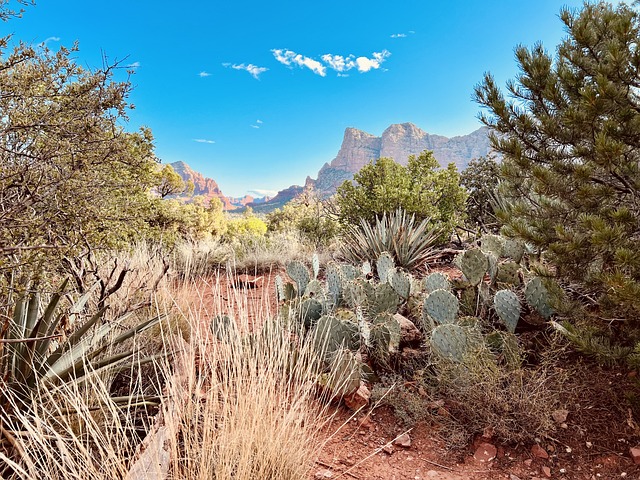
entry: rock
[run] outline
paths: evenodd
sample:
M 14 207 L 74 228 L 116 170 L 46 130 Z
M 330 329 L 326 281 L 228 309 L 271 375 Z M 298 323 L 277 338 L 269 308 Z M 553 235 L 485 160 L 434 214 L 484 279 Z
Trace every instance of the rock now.
M 406 432 L 398 437 L 393 441 L 393 444 L 399 446 L 406 448 L 410 447 L 412 442 L 410 437 Z
M 629 451 L 635 465 L 640 465 L 640 446 L 634 446 L 636 447 L 631 447 Z
M 392 445 L 387 444 L 383 446 L 382 449 L 383 452 L 389 454 L 387 455 L 392 455 L 394 452 Z
M 551 469 L 547 466 L 543 466 L 542 469 L 543 474 L 548 478 L 551 478 Z
M 477 448 L 474 454 L 474 459 L 482 463 L 487 463 L 495 459 L 497 455 L 497 448 L 493 445 L 489 443 L 481 443 Z
M 329 470 L 328 469 L 324 469 L 319 471 L 314 474 L 315 479 L 324 479 L 331 478 L 333 477 L 333 473 Z
M 531 460 L 533 459 L 527 459 L 522 462 L 526 465 L 525 466 L 529 467 L 531 466 L 533 461 Z
M 522 480 L 519 477 L 513 474 L 510 474 L 509 479 L 510 480 Z
M 350 395 L 344 397 L 344 402 L 347 407 L 352 410 L 355 411 L 359 410 L 365 407 L 369 404 L 370 392 L 368 388 L 362 382 L 357 391 Z
M 534 444 L 531 449 L 531 454 L 538 458 L 547 459 L 549 458 L 547 451 L 538 444 Z
M 394 318 L 399 324 L 401 328 L 401 332 L 400 341 L 401 344 L 409 344 L 419 342 L 422 340 L 422 334 L 415 325 L 415 324 L 401 314 L 395 313 Z
M 568 410 L 564 409 L 560 409 L 553 411 L 551 415 L 554 421 L 558 424 L 562 424 L 566 422 L 569 412 Z

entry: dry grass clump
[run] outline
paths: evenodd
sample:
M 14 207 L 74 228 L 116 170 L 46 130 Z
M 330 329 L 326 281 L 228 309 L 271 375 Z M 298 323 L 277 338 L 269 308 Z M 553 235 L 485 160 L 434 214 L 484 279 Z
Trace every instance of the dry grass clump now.
M 444 399 L 449 416 L 444 418 L 445 423 L 450 425 L 441 432 L 452 445 L 465 446 L 474 435 L 481 434 L 508 443 L 531 441 L 537 437 L 544 437 L 552 433 L 556 427 L 551 416 L 553 411 L 564 406 L 565 394 L 564 387 L 570 375 L 569 369 L 562 367 L 550 352 L 549 358 L 536 366 L 510 366 L 498 363 L 492 358 L 479 356 L 459 364 L 451 362 L 438 362 L 436 378 L 438 395 Z

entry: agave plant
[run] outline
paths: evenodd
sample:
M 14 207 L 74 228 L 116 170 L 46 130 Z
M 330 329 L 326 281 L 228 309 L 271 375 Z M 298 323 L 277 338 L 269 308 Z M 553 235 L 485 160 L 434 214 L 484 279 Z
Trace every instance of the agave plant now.
M 129 312 L 110 322 L 101 322 L 108 307 L 103 306 L 86 320 L 64 341 L 55 348 L 51 341 L 57 338 L 60 322 L 65 317 L 83 314 L 88 300 L 97 287 L 98 283 L 83 295 L 67 310 L 60 312 L 58 306 L 68 284 L 66 279 L 59 290 L 53 294 L 47 305 L 41 313 L 42 294 L 37 291 L 27 292 L 17 300 L 13 313 L 0 333 L 0 368 L 2 391 L 0 395 L 0 410 L 7 411 L 9 405 L 16 405 L 16 400 L 27 401 L 31 391 L 65 382 L 82 382 L 89 372 L 102 371 L 117 372 L 152 361 L 156 357 L 144 359 L 134 358 L 134 349 L 107 356 L 102 355 L 105 351 L 124 342 L 161 321 L 165 316 L 159 315 L 129 328 L 117 335 L 113 335 L 115 328 L 122 328 L 124 323 L 134 312 Z M 123 398 L 121 402 L 126 403 L 129 399 Z
M 415 271 L 424 270 L 429 261 L 433 259 L 435 250 L 438 245 L 438 240 L 443 233 L 441 229 L 434 226 L 429 218 L 416 222 L 415 215 L 410 215 L 402 209 L 398 209 L 394 212 L 385 214 L 381 217 L 376 217 L 375 225 L 371 225 L 363 219 L 358 226 L 351 226 L 344 237 L 344 242 L 340 252 L 344 259 L 353 263 L 360 263 L 367 261 L 374 263 L 383 252 L 389 252 L 395 261 L 395 265 L 409 271 Z

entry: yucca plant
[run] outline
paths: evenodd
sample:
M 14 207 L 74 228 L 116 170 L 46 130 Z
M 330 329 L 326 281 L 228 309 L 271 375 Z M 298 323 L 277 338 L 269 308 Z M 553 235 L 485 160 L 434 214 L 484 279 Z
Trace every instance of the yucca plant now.
M 139 366 L 152 361 L 154 357 L 144 359 L 134 358 L 135 350 L 131 349 L 107 356 L 100 355 L 111 348 L 117 346 L 161 321 L 165 315 L 159 315 L 126 329 L 118 335 L 111 336 L 116 328 L 122 328 L 124 323 L 134 312 L 129 312 L 116 319 L 100 324 L 109 306 L 103 306 L 92 314 L 84 313 L 87 302 L 97 288 L 98 282 L 84 294 L 68 309 L 61 312 L 58 306 L 68 284 L 66 279 L 59 290 L 52 295 L 41 314 L 42 294 L 36 290 L 24 293 L 15 303 L 12 317 L 7 317 L 4 327 L 0 333 L 0 369 L 1 377 L 0 410 L 4 415 L 20 404 L 28 405 L 30 394 L 39 388 L 53 386 L 67 382 L 82 382 L 89 372 L 113 373 Z M 81 316 L 89 317 L 71 335 L 56 348 L 52 348 L 52 340 L 59 337 L 58 333 L 60 322 L 66 317 Z M 131 398 L 121 398 L 122 404 L 131 403 Z
M 429 218 L 416 222 L 415 215 L 409 215 L 402 209 L 397 209 L 394 213 L 384 213 L 382 217 L 376 216 L 375 225 L 371 225 L 365 220 L 361 220 L 360 224 L 347 229 L 340 252 L 345 260 L 356 263 L 368 261 L 373 265 L 383 252 L 388 252 L 393 258 L 397 266 L 410 271 L 418 271 L 426 269 L 428 262 L 434 258 L 435 250 L 443 233 L 442 229 L 434 226 Z

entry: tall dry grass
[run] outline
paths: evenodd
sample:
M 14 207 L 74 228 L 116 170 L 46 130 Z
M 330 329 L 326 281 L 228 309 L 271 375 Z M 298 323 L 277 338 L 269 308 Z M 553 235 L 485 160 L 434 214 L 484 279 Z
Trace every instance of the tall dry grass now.
M 252 479 L 293 480 L 307 477 L 320 448 L 318 432 L 330 418 L 326 413 L 326 404 L 318 396 L 314 380 L 319 368 L 317 357 L 301 340 L 298 331 L 269 312 L 268 299 L 256 300 L 264 304 L 249 306 L 246 295 L 232 287 L 227 278 L 220 276 L 199 284 L 208 291 L 193 292 L 194 282 L 170 279 L 162 284 L 156 293 L 152 309 L 170 313 L 168 323 L 149 333 L 153 338 L 135 340 L 147 345 L 159 345 L 172 356 L 145 367 L 145 375 L 133 370 L 124 376 L 130 383 L 126 388 L 143 393 L 151 381 L 165 381 L 162 407 L 156 418 L 134 402 L 122 407 L 113 399 L 113 377 L 96 372 L 82 384 L 66 384 L 54 389 L 37 389 L 30 400 L 29 408 L 3 416 L 4 441 L 0 453 L 0 462 L 5 463 L 4 478 L 93 479 Z M 151 424 L 157 420 L 165 438 L 157 452 L 140 452 L 140 443 L 147 431 L 158 432 Z M 142 276 L 145 263 L 150 266 L 157 265 L 140 249 L 131 260 Z M 210 329 L 213 318 L 226 314 L 232 315 L 234 328 Z M 188 344 L 176 333 L 176 324 L 186 325 L 190 332 Z M 153 459 L 144 469 L 135 470 L 142 455 Z M 248 308 L 262 313 L 249 320 Z M 131 477 L 132 467 L 137 474 Z

